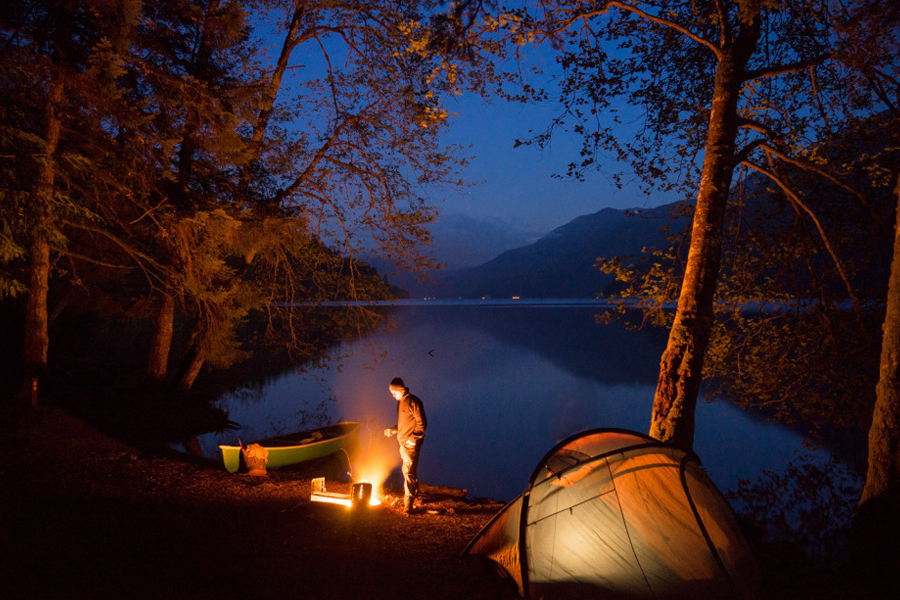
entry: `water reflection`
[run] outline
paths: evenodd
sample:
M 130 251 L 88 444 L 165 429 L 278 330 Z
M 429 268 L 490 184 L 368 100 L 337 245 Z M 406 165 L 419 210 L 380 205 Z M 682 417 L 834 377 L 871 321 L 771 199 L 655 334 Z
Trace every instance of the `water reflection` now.
M 201 437 L 204 453 L 215 455 L 219 443 L 234 443 L 239 433 L 244 441 L 303 427 L 303 417 L 318 413 L 327 417 L 364 422 L 363 448 L 380 449 L 397 442 L 380 437 L 380 430 L 396 421 L 396 403 L 387 391 L 389 380 L 399 375 L 424 402 L 430 423 L 419 471 L 422 482 L 468 489 L 471 494 L 509 500 L 520 493 L 535 464 L 559 439 L 594 427 L 617 427 L 647 432 L 659 360 L 665 344 L 665 331 L 626 329 L 622 324 L 595 325 L 596 307 L 573 305 L 448 305 L 400 306 L 392 310 L 400 329 L 354 342 L 335 351 L 352 353 L 341 368 L 286 374 L 263 389 L 258 399 L 237 394 L 223 400 L 223 406 L 243 430 Z M 695 448 L 713 480 L 724 490 L 734 488 L 738 479 L 756 480 L 765 470 L 783 470 L 803 445 L 803 436 L 780 426 L 758 422 L 747 413 L 727 403 L 717 402 L 698 405 Z

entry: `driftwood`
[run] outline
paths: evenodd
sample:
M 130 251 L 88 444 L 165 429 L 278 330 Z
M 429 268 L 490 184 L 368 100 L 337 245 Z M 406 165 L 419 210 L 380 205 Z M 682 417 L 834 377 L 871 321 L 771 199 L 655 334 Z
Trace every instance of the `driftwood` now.
M 447 497 L 457 499 L 465 499 L 468 490 L 443 486 L 436 486 L 423 483 L 419 483 L 419 491 L 422 495 Z

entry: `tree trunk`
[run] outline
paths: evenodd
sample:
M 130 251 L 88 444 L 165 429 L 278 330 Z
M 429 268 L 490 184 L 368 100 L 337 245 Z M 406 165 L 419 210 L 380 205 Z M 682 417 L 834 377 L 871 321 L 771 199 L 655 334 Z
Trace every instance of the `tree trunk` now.
M 201 369 L 205 362 L 205 352 L 202 347 L 200 340 L 196 340 L 190 347 L 185 360 L 184 367 L 177 384 L 178 391 L 183 392 L 187 392 L 192 386 Z
M 876 402 L 868 438 L 868 467 L 866 481 L 860 504 L 900 487 L 900 176 L 894 191 L 898 200 L 897 222 L 894 233 L 894 244 L 883 332 L 883 338 L 880 362 L 880 376 L 876 389 Z
M 284 74 L 287 70 L 290 57 L 293 50 L 300 42 L 299 34 L 301 22 L 306 14 L 306 7 L 304 2 L 297 2 L 285 35 L 279 56 L 271 77 L 263 92 L 257 118 L 249 143 L 248 162 L 242 167 L 241 176 L 241 193 L 246 194 L 252 178 L 254 167 L 258 160 L 261 147 L 274 107 L 276 99 L 281 87 Z
M 661 362 L 651 421 L 650 436 L 688 450 L 693 448 L 695 409 L 701 381 L 703 364 L 714 321 L 713 303 L 721 257 L 725 214 L 735 161 L 736 140 L 739 124 L 737 106 L 744 80 L 745 67 L 756 46 L 759 33 L 758 25 L 749 25 L 732 47 L 723 51 L 717 66 L 702 176 L 695 209 L 687 265 L 674 321 Z
M 206 355 L 206 337 L 208 334 L 210 326 L 202 312 L 197 317 L 190 339 L 189 347 L 182 364 L 182 367 L 178 377 L 176 387 L 179 392 L 187 392 L 192 386 L 201 369 L 205 363 Z
M 63 99 L 64 84 L 61 78 L 51 80 L 45 112 L 44 154 L 39 171 L 33 198 L 34 206 L 30 255 L 29 293 L 26 305 L 23 357 L 24 367 L 24 381 L 23 392 L 32 393 L 32 380 L 42 375 L 46 370 L 49 345 L 48 318 L 48 303 L 50 260 L 50 246 L 46 232 L 51 226 L 51 208 L 55 175 L 55 158 L 61 131 L 60 107 Z
M 26 304 L 24 340 L 24 349 L 25 385 L 30 391 L 32 378 L 41 376 L 46 369 L 49 344 L 47 298 L 49 289 L 50 249 L 49 243 L 41 235 L 31 243 L 30 262 L 29 292 Z
M 853 525 L 851 556 L 856 588 L 864 591 L 896 575 L 900 570 L 900 545 L 896 542 L 900 534 L 900 175 L 894 191 L 897 198 L 897 210 L 892 259 L 880 362 L 880 376 L 876 388 L 876 401 L 868 437 L 868 466 L 866 480 Z
M 148 378 L 154 383 L 163 383 L 168 369 L 168 361 L 173 335 L 174 328 L 175 296 L 168 292 L 164 292 L 161 296 L 161 300 L 150 348 L 147 371 Z

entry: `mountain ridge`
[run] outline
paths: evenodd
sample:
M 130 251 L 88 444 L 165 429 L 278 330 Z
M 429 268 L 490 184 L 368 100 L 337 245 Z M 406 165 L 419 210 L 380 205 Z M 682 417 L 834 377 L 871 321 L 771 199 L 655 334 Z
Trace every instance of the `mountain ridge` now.
M 610 258 L 638 256 L 645 247 L 662 247 L 668 245 L 664 229 L 688 223 L 685 217 L 672 218 L 674 203 L 650 209 L 622 209 L 605 208 L 591 214 L 580 216 L 550 232 L 531 244 L 508 250 L 478 266 L 437 274 L 433 283 L 410 290 L 410 294 L 445 298 L 456 297 L 464 298 L 497 297 L 587 298 L 606 294 L 614 281 L 614 276 L 603 274 L 595 265 L 598 257 Z

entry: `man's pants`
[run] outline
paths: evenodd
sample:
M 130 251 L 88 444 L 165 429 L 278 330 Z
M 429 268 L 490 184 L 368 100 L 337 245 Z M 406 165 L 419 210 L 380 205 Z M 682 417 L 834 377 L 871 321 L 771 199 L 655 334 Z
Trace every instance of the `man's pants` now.
M 402 444 L 400 446 L 400 453 L 402 464 L 401 468 L 404 479 L 404 495 L 408 498 L 415 498 L 418 494 L 418 486 L 417 471 L 420 452 L 423 440 L 419 440 L 413 448 L 409 448 Z

